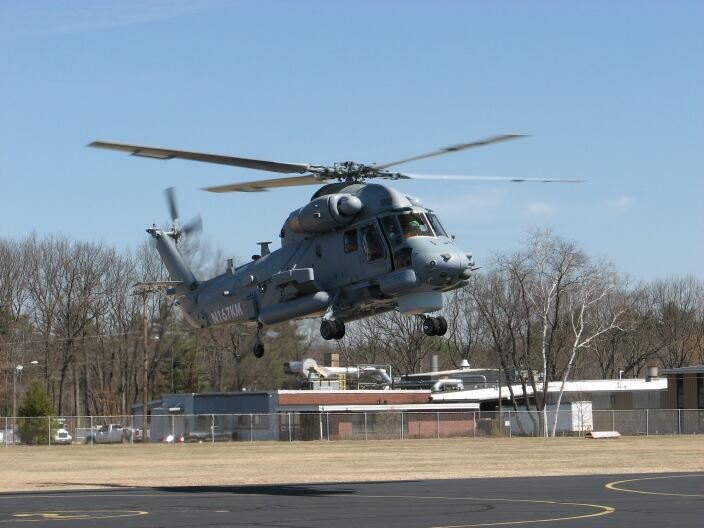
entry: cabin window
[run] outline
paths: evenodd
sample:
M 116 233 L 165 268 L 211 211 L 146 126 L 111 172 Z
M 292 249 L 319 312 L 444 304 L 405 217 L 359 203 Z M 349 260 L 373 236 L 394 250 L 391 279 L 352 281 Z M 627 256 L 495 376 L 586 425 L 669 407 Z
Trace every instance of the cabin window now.
M 404 238 L 411 238 L 417 236 L 427 236 L 432 237 L 433 235 L 429 225 L 427 221 L 422 213 L 406 213 L 398 216 Z
M 428 212 L 427 217 L 432 227 L 435 232 L 436 236 L 443 236 L 447 237 L 448 236 L 442 225 L 436 215 L 432 213 Z
M 362 239 L 363 241 L 367 259 L 370 262 L 384 258 L 384 251 L 382 241 L 377 230 L 372 224 L 361 229 Z
M 354 230 L 345 231 L 343 235 L 344 252 L 349 253 L 357 251 L 358 247 L 358 236 L 357 229 L 352 229 Z

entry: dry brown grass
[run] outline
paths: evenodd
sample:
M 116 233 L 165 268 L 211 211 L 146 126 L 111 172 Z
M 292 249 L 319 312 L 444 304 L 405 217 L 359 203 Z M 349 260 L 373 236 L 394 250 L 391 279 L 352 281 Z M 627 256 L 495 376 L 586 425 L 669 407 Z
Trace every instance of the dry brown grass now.
M 276 443 L 272 442 L 173 445 L 16 447 L 0 448 L 0 491 L 15 491 L 80 488 L 110 486 L 163 486 L 325 482 L 585 474 L 601 474 L 704 470 L 704 438 L 696 436 L 675 437 L 625 437 L 617 440 L 500 438 L 454 439 L 390 441 L 360 441 Z

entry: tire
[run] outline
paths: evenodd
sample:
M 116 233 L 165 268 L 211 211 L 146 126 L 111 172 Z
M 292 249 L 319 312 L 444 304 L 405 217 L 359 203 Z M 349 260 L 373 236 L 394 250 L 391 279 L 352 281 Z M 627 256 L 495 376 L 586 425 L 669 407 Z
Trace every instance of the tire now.
M 443 317 L 437 317 L 436 319 L 435 317 L 435 322 L 437 330 L 435 335 L 439 336 L 443 336 L 447 333 L 448 327 L 447 320 Z
M 339 340 L 343 338 L 345 335 L 345 331 L 346 331 L 344 322 L 339 320 L 334 320 L 336 321 L 333 321 L 335 329 L 333 337 L 335 340 Z
M 436 319 L 431 317 L 426 317 L 423 322 L 422 328 L 425 335 L 432 336 L 436 335 L 438 329 L 436 325 Z
M 335 322 L 328 320 L 322 320 L 320 328 L 320 333 L 324 340 L 330 340 L 335 338 L 336 333 L 336 329 Z

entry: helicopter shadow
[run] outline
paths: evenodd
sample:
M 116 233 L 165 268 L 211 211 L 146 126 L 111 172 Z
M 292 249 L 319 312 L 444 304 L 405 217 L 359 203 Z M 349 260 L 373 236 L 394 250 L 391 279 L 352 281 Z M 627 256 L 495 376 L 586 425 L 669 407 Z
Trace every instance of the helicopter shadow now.
M 230 486 L 226 485 L 207 485 L 205 486 L 181 486 L 155 487 L 150 489 L 163 492 L 196 494 L 205 493 L 218 493 L 238 495 L 260 495 L 301 497 L 343 495 L 350 495 L 358 492 L 360 490 L 347 488 L 336 488 L 329 485 L 234 485 Z

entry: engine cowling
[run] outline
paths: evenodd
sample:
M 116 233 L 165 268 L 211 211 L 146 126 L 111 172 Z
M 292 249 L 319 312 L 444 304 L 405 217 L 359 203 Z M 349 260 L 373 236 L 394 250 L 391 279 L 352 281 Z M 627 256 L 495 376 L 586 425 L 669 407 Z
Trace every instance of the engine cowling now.
M 349 224 L 363 208 L 363 203 L 358 197 L 348 194 L 331 194 L 318 197 L 291 215 L 288 221 L 288 226 L 293 232 L 300 233 L 310 232 L 317 233 L 327 232 Z

